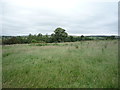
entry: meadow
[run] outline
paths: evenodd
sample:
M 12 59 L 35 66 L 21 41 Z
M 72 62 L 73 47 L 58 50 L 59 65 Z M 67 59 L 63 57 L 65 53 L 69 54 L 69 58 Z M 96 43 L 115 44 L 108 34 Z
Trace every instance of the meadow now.
M 62 43 L 48 43 L 39 44 L 41 43 L 31 44 L 21 44 L 7 45 L 3 45 L 2 50 L 2 84 L 3 88 L 118 88 L 118 41 L 116 40 L 93 40 L 91 41 L 86 41 L 72 42 L 66 43 L 68 42 Z

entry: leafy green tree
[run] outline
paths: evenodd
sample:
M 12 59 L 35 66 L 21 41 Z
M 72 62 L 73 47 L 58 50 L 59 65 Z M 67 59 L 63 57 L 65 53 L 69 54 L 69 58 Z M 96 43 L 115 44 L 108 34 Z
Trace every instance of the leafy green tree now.
M 40 32 L 37 36 L 37 40 L 38 42 L 42 42 L 43 40 L 43 36 Z
M 48 35 L 47 34 L 42 37 L 44 42 L 48 43 L 49 39 Z
M 84 36 L 82 34 L 81 36 L 81 40 L 84 40 Z
M 40 33 L 36 36 L 41 37 L 42 37 L 42 34 Z
M 52 36 L 54 41 L 57 42 L 64 42 L 68 35 L 65 31 L 65 30 L 61 28 L 57 28 L 56 30 L 55 28 L 54 34 L 50 35 Z
M 11 38 L 6 40 L 4 43 L 5 44 L 18 44 L 19 42 L 16 37 L 11 37 Z
M 28 38 L 28 43 L 31 43 L 34 36 L 31 34 L 29 34 L 27 40 Z
M 74 40 L 73 36 L 70 36 L 70 41 L 73 42 Z
M 69 42 L 74 42 L 74 37 L 72 36 L 68 36 L 66 41 Z
M 17 36 L 19 37 L 16 37 L 17 41 L 17 43 L 21 44 L 25 42 L 22 41 L 24 41 L 22 37 L 21 36 Z
M 113 39 L 111 40 L 115 39 L 115 36 L 111 36 L 110 39 Z

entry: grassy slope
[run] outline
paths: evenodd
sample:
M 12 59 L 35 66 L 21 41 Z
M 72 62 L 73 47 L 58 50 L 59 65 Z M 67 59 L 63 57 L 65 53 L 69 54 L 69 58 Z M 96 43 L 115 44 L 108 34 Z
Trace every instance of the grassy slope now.
M 40 88 L 44 87 L 44 88 L 48 87 L 49 88 L 58 88 L 62 87 L 67 88 L 102 88 L 100 87 L 108 88 L 117 87 L 117 83 L 118 77 L 117 79 L 118 63 L 118 50 L 117 43 L 119 42 L 112 40 L 114 41 L 91 41 L 79 42 L 64 44 L 59 44 L 59 46 L 39 46 L 21 45 L 17 45 L 3 46 L 3 87 L 7 88 L 8 87 L 17 87 L 15 88 L 27 87 L 32 88 L 32 87 L 36 88 L 36 87 Z

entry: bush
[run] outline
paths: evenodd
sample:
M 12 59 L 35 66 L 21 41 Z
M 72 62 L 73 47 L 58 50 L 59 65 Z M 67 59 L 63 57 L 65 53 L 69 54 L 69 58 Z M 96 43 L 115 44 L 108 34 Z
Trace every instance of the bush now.
M 40 44 L 36 44 L 36 46 L 47 46 L 49 44 L 45 43 L 38 43 Z
M 33 38 L 31 42 L 33 43 L 37 43 L 38 42 L 34 39 Z
M 75 48 L 78 49 L 79 48 L 78 45 L 75 45 Z

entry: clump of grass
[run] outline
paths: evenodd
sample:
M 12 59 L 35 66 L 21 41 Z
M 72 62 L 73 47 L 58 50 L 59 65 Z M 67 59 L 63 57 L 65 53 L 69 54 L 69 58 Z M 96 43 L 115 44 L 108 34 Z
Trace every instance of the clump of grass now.
M 107 43 L 105 43 L 104 46 L 104 48 L 107 48 Z
M 75 48 L 78 49 L 80 47 L 77 45 L 75 45 Z
M 73 46 L 72 42 L 70 45 Z
M 104 48 L 102 48 L 102 52 L 104 52 Z
M 60 44 L 57 43 L 55 43 L 51 45 L 55 46 L 58 46 Z
M 40 44 L 36 44 L 36 46 L 47 46 L 49 44 L 45 43 L 38 43 Z
M 66 43 L 65 46 L 70 45 Z
M 117 41 L 115 41 L 114 44 L 117 44 Z
M 84 41 L 81 41 L 81 46 L 83 42 Z
M 10 53 L 3 53 L 3 57 L 7 57 L 8 56 L 12 54 Z

